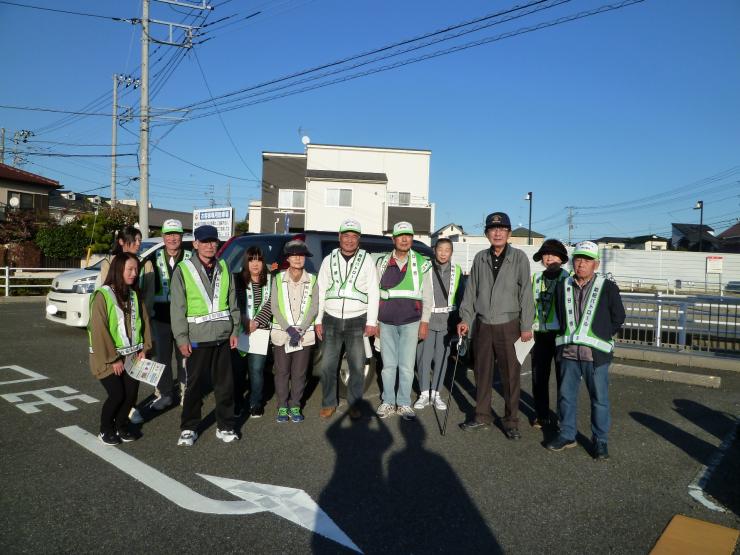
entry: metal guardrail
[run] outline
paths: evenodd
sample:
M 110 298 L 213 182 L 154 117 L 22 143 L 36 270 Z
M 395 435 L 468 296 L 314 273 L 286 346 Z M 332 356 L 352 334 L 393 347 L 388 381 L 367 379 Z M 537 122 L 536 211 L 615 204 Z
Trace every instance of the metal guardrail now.
M 5 297 L 10 296 L 10 290 L 15 288 L 22 289 L 47 288 L 51 286 L 53 279 L 63 272 L 69 271 L 69 268 L 19 268 L 6 266 L 0 268 L 0 287 L 4 292 Z M 20 283 L 13 284 L 14 279 L 17 283 L 20 280 L 44 280 L 49 283 Z
M 618 343 L 657 347 L 668 350 L 681 351 L 714 352 L 740 355 L 740 298 L 727 297 L 664 295 L 660 293 L 653 294 L 623 293 L 622 298 L 627 318 L 624 325 L 617 338 Z

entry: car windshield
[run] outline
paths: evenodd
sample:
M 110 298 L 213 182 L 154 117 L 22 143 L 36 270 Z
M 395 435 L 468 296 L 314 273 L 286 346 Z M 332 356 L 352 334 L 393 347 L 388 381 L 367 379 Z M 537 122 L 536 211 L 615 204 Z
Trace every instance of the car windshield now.
M 138 250 L 138 255 L 140 256 L 145 252 L 156 245 L 160 243 L 161 242 L 151 241 L 143 241 L 140 245 L 139 252 Z
M 266 265 L 270 265 L 275 262 L 279 263 L 281 256 L 284 243 L 288 241 L 292 236 L 287 234 L 285 237 L 275 236 L 267 237 L 256 235 L 254 236 L 245 236 L 237 237 L 228 244 L 220 255 L 220 258 L 226 262 L 231 272 L 235 273 L 241 271 L 243 258 L 245 251 L 252 246 L 257 246 L 262 250 Z

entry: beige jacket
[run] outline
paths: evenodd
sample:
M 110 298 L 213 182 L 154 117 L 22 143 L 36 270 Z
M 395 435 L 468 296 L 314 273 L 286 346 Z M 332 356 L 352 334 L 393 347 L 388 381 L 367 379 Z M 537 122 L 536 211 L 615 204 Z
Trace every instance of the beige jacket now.
M 301 329 L 306 330 L 313 324 L 318 312 L 319 300 L 317 283 L 315 281 L 311 292 L 312 298 L 305 320 L 300 320 L 300 310 L 305 284 L 310 281 L 310 275 L 305 269 L 297 282 L 291 281 L 287 269 L 284 277 L 288 285 L 288 301 L 293 319 Z M 280 313 L 278 302 L 277 279 L 273 279 L 270 303 L 273 316 L 282 329 L 271 329 L 271 340 L 274 346 L 282 346 L 288 343 L 289 335 L 284 330 L 290 325 Z M 315 345 L 315 333 L 312 329 L 304 334 L 301 343 L 302 347 Z

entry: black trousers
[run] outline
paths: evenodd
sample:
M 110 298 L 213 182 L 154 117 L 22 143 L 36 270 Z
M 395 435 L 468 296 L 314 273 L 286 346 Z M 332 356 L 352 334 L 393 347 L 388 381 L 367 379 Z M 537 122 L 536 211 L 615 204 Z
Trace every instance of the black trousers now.
M 556 332 L 535 332 L 534 337 L 535 343 L 532 350 L 532 387 L 535 407 L 538 420 L 548 418 L 550 413 L 549 394 L 549 382 L 553 360 L 555 362 L 555 371 L 558 394 L 560 390 L 561 380 L 560 364 L 557 359 L 555 342 Z
M 231 356 L 228 340 L 220 344 L 209 346 L 199 346 L 192 349 L 192 353 L 185 363 L 186 387 L 183 402 L 181 421 L 181 430 L 190 430 L 197 431 L 201 421 L 202 400 L 209 384 L 213 387 L 216 404 L 216 419 L 218 428 L 222 430 L 234 430 L 234 386 Z
M 118 431 L 126 431 L 129 424 L 128 416 L 131 409 L 135 404 L 138 396 L 139 382 L 131 377 L 125 371 L 120 375 L 112 374 L 100 380 L 108 395 L 102 406 L 100 421 L 100 433 L 112 433 Z

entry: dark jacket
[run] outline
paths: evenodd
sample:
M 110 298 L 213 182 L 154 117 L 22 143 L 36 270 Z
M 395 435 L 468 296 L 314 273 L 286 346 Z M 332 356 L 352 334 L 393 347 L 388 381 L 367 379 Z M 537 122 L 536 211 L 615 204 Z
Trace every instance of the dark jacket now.
M 621 329 L 626 317 L 618 286 L 613 282 L 607 279 L 604 283 L 600 298 L 595 312 L 591 329 L 596 336 L 605 341 L 609 341 Z M 557 283 L 556 292 L 557 303 L 555 308 L 560 326 L 559 335 L 564 334 L 566 325 L 565 302 L 565 283 L 572 277 Z M 594 366 L 598 366 L 611 362 L 614 353 L 607 353 L 591 348 Z M 558 348 L 559 355 L 563 347 Z M 581 318 L 577 318 L 578 323 Z

